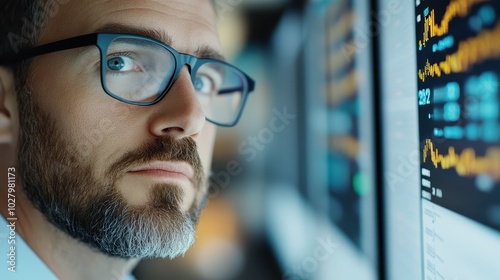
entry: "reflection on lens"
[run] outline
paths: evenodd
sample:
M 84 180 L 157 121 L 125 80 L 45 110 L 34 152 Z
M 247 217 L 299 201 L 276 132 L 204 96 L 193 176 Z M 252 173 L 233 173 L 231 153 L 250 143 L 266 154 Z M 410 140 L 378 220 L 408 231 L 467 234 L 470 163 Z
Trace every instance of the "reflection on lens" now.
M 175 58 L 167 49 L 150 40 L 136 38 L 122 37 L 117 39 L 110 44 L 106 57 L 105 70 L 105 82 L 108 92 L 115 96 L 128 101 L 146 103 L 152 102 L 156 100 L 166 88 L 170 82 L 175 69 Z
M 244 76 L 238 69 L 226 64 L 214 62 L 210 62 L 202 65 L 197 71 L 195 79 L 195 85 L 199 81 L 203 80 L 202 86 L 196 86 L 199 99 L 202 105 L 207 118 L 211 121 L 221 124 L 232 124 L 238 115 L 242 106 L 244 94 L 248 91 L 248 85 Z
M 204 111 L 206 118 L 217 125 L 233 126 L 239 116 L 250 87 L 253 91 L 253 81 L 238 69 L 223 62 L 207 59 L 190 60 L 192 56 L 180 54 L 166 46 L 151 39 L 130 35 L 121 35 L 108 45 L 107 49 L 102 50 L 104 54 L 101 65 L 104 90 L 113 97 L 130 104 L 143 105 L 151 105 L 159 101 L 159 99 L 174 82 L 174 75 L 183 65 L 178 67 L 176 58 L 179 54 L 184 64 L 193 61 L 192 78 L 193 86 Z

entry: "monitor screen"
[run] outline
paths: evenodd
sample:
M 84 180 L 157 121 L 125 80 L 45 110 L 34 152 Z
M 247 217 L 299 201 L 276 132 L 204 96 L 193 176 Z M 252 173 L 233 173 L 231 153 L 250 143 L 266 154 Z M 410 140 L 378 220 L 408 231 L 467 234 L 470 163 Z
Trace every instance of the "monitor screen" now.
M 327 165 L 328 171 L 327 184 L 328 212 L 332 222 L 340 228 L 361 251 L 373 251 L 372 246 L 375 241 L 374 204 L 375 198 L 374 181 L 373 120 L 373 88 L 371 82 L 371 50 L 369 37 L 365 35 L 365 42 L 358 41 L 366 30 L 358 30 L 354 28 L 366 26 L 368 8 L 362 1 L 344 0 L 333 1 L 327 7 L 324 20 L 325 26 L 325 59 L 326 63 L 324 101 L 326 105 L 327 125 L 324 136 L 327 142 Z
M 381 83 L 384 170 L 386 263 L 388 279 L 498 279 L 500 271 L 497 261 L 500 257 L 500 97 L 499 89 L 500 64 L 500 3 L 495 1 L 456 0 L 440 1 L 401 1 L 388 0 L 380 2 L 379 8 L 395 5 L 405 6 L 388 21 L 380 36 Z
M 298 118 L 302 120 L 298 124 L 300 169 L 296 172 L 305 178 L 300 184 L 297 191 L 290 187 L 276 195 L 276 202 L 272 208 L 278 213 L 276 204 L 286 209 L 275 216 L 293 217 L 290 221 L 294 226 L 285 234 L 296 238 L 288 242 L 279 234 L 286 225 L 277 227 L 274 219 L 269 223 L 272 242 L 285 269 L 285 279 L 349 279 L 368 280 L 377 279 L 378 260 L 375 155 L 375 131 L 372 47 L 370 28 L 370 7 L 365 0 L 311 1 L 301 20 L 303 39 L 300 43 L 296 64 L 290 63 L 294 46 L 287 38 L 294 34 L 290 22 L 292 17 L 286 14 L 282 21 L 288 23 L 274 36 L 274 43 L 281 47 L 272 58 L 286 58 L 273 64 L 278 67 L 275 75 L 282 78 L 275 81 L 283 98 L 289 98 L 295 92 L 288 87 L 295 77 L 300 81 L 297 92 Z M 326 258 L 299 258 L 294 262 L 294 255 L 314 256 L 318 238 L 325 238 L 338 244 Z M 282 155 L 288 160 L 278 163 L 280 167 L 292 160 L 293 152 L 288 150 Z M 275 154 L 291 140 L 285 139 L 272 151 Z M 298 278 L 294 278 L 300 271 L 304 274 Z M 288 177 L 296 174 L 287 170 Z M 296 75 L 282 75 L 293 71 Z M 298 202 L 304 202 L 301 208 Z
M 335 264 L 330 265 L 331 277 L 342 279 L 349 276 L 358 279 L 376 279 L 378 268 L 378 243 L 376 195 L 375 148 L 375 132 L 372 42 L 370 19 L 370 7 L 365 0 L 341 0 L 337 1 L 319 1 L 313 4 L 305 17 L 306 33 L 304 55 L 305 98 L 306 128 L 307 175 L 306 192 L 308 201 L 320 213 L 326 215 L 331 226 L 341 237 L 344 251 L 337 254 L 344 256 L 342 260 L 335 259 Z

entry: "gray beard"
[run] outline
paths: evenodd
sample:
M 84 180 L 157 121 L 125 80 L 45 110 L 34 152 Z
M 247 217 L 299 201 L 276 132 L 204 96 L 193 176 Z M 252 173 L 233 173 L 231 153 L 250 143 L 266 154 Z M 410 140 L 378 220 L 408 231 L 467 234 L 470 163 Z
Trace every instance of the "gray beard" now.
M 71 235 L 87 243 L 93 243 L 94 247 L 111 256 L 126 258 L 173 258 L 184 254 L 193 244 L 195 240 L 195 231 L 197 216 L 184 215 L 176 210 L 160 209 L 151 207 L 135 207 L 127 206 L 119 197 L 102 199 L 97 208 L 84 210 L 90 215 L 89 220 L 95 222 L 84 227 L 74 227 Z M 153 193 L 158 197 L 171 195 L 167 186 L 156 186 Z M 67 224 L 73 222 L 75 218 L 67 215 L 70 213 L 61 213 L 60 218 L 65 219 Z
M 158 139 L 140 148 L 135 152 L 127 154 L 108 170 L 105 178 L 98 179 L 93 176 L 89 160 L 82 157 L 58 128 L 55 120 L 45 113 L 33 102 L 29 91 L 19 94 L 21 132 L 19 137 L 18 160 L 24 192 L 33 205 L 56 227 L 70 236 L 109 256 L 124 258 L 173 258 L 185 253 L 194 243 L 196 224 L 200 214 L 206 203 L 206 184 L 200 159 L 197 153 L 196 144 L 191 138 L 178 141 L 166 138 Z M 191 164 L 195 171 L 195 187 L 199 193 L 188 213 L 181 213 L 180 206 L 185 192 L 176 185 L 158 184 L 150 191 L 148 203 L 143 206 L 129 206 L 118 192 L 115 183 L 120 179 L 121 173 L 130 163 L 145 162 L 162 159 L 185 161 Z

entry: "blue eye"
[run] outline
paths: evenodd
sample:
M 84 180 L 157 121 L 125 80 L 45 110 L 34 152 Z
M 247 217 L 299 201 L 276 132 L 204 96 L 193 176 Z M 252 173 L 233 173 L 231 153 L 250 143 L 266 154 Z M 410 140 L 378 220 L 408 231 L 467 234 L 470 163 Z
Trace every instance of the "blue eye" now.
M 133 69 L 137 67 L 132 59 L 128 57 L 122 56 L 117 56 L 109 59 L 107 62 L 108 69 L 112 71 L 118 71 L 123 72 L 135 70 Z
M 196 77 L 194 84 L 195 90 L 200 93 L 210 95 L 208 94 L 212 94 L 215 90 L 215 84 L 212 79 L 207 76 L 203 75 L 204 76 L 200 76 Z

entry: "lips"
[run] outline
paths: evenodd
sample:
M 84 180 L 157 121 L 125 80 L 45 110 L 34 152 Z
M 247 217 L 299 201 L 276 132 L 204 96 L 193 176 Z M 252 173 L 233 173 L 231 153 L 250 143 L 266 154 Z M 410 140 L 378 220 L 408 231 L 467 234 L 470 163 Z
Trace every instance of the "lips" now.
M 147 164 L 138 166 L 134 168 L 128 172 L 138 174 L 148 175 L 156 177 L 184 178 L 191 180 L 194 176 L 194 172 L 192 168 L 188 163 L 184 162 L 152 162 Z

